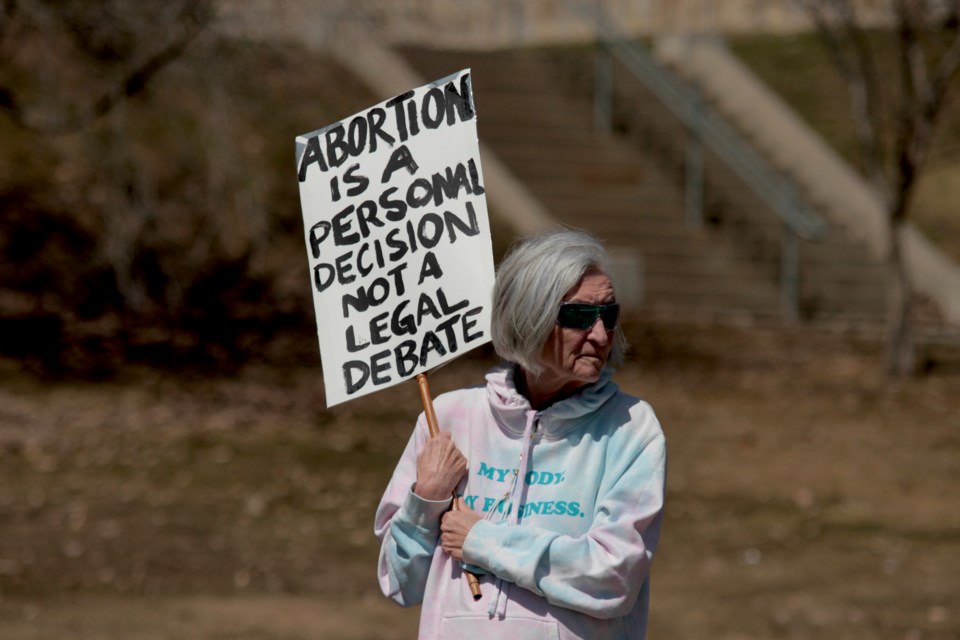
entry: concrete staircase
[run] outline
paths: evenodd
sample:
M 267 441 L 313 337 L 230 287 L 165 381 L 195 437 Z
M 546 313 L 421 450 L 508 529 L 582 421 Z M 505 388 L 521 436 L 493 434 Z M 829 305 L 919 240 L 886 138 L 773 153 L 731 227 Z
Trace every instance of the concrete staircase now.
M 682 163 L 687 134 L 677 120 L 622 69 L 617 70 L 614 134 L 598 134 L 593 131 L 592 88 L 593 58 L 590 50 L 517 50 L 493 52 L 462 52 L 407 48 L 399 52 L 426 78 L 437 78 L 464 67 L 472 67 L 480 137 L 560 222 L 593 232 L 611 246 L 639 250 L 643 260 L 644 313 L 715 320 L 740 319 L 779 321 L 782 312 L 779 285 L 781 223 L 743 184 L 714 158 L 707 157 L 706 225 L 692 228 L 684 222 Z M 885 312 L 882 265 L 837 225 L 821 243 L 805 243 L 801 249 L 801 318 L 808 321 L 879 322 Z
M 693 229 L 684 224 L 682 187 L 655 156 L 640 153 L 632 142 L 620 136 L 594 134 L 591 96 L 570 81 L 578 72 L 548 51 L 458 52 L 406 48 L 400 52 L 423 77 L 437 78 L 464 67 L 472 67 L 480 137 L 561 223 L 591 231 L 613 248 L 637 249 L 643 260 L 643 312 L 662 315 L 679 314 L 714 319 L 719 316 L 776 319 L 780 316 L 780 298 L 775 282 L 723 234 L 709 228 Z
M 862 238 L 851 235 L 846 226 L 833 217 L 804 191 L 804 196 L 828 224 L 827 234 L 819 240 L 800 244 L 800 316 L 806 321 L 881 324 L 886 314 L 886 267 Z M 775 282 L 780 273 L 782 226 L 773 213 L 745 184 L 717 159 L 708 153 L 706 159 L 705 182 L 705 221 L 736 246 L 741 255 L 749 259 L 753 266 Z M 658 158 L 664 170 L 678 182 L 683 182 L 686 129 L 639 83 L 620 68 L 615 81 L 614 128 L 632 141 L 636 147 Z M 748 142 L 752 142 L 748 127 L 737 127 L 741 123 L 733 122 Z M 768 157 L 767 161 L 787 175 L 777 161 Z M 590 90 L 585 82 L 580 80 L 581 90 Z

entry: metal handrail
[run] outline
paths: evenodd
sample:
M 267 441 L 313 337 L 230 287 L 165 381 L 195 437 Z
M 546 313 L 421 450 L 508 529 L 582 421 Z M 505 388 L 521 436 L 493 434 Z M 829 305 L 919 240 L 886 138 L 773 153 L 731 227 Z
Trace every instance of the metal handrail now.
M 828 226 L 805 202 L 801 190 L 787 177 L 781 174 L 738 133 L 719 112 L 707 103 L 693 85 L 685 82 L 656 60 L 646 48 L 622 34 L 603 9 L 603 0 L 559 0 L 569 14 L 589 27 L 601 45 L 605 60 L 598 58 L 597 77 L 598 89 L 595 93 L 595 123 L 609 126 L 612 100 L 612 70 L 610 60 L 615 59 L 683 123 L 690 133 L 687 152 L 687 176 L 685 187 L 687 198 L 687 218 L 691 225 L 703 224 L 703 149 L 708 149 L 766 204 L 783 225 L 780 277 L 785 317 L 795 319 L 799 317 L 800 277 L 800 240 L 817 240 L 825 236 Z M 501 0 L 510 11 L 516 36 L 521 40 L 527 26 L 523 0 Z M 357 15 L 369 20 L 368 12 L 359 3 L 350 5 Z
M 792 231 L 805 240 L 814 240 L 823 236 L 827 228 L 826 222 L 800 203 L 795 185 L 781 175 L 738 134 L 715 109 L 704 103 L 696 104 L 689 98 L 690 92 L 668 73 L 640 45 L 603 32 L 602 42 L 618 60 L 691 130 L 698 131 L 707 147 L 751 188 Z
M 617 60 L 671 112 L 677 116 L 692 135 L 687 154 L 687 220 L 693 224 L 702 224 L 703 153 L 701 145 L 705 145 L 724 164 L 730 169 L 766 204 L 782 223 L 780 283 L 782 305 L 785 318 L 791 321 L 799 320 L 800 292 L 799 239 L 810 241 L 821 239 L 828 229 L 827 223 L 810 209 L 803 200 L 801 192 L 793 182 L 775 170 L 727 121 L 719 112 L 704 101 L 700 92 L 683 82 L 654 59 L 652 55 L 638 43 L 618 34 L 599 2 L 584 3 L 579 0 L 566 0 L 566 4 L 573 14 L 592 22 L 598 41 L 612 57 Z M 598 64 L 598 78 L 595 90 L 596 120 L 609 119 L 612 108 L 612 73 L 607 64 Z M 604 97 L 597 95 L 602 91 L 611 94 Z

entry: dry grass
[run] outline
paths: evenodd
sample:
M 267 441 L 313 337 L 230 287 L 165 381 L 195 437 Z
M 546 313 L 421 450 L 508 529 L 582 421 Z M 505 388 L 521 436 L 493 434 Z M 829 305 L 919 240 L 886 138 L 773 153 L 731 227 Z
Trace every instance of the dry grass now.
M 0 634 L 12 640 L 65 637 L 94 638 L 409 638 L 418 616 L 381 600 L 375 585 L 376 544 L 371 531 L 374 508 L 419 409 L 414 389 L 403 386 L 325 411 L 318 368 L 249 367 L 233 378 L 169 377 L 149 370 L 131 372 L 114 382 L 49 384 L 26 376 L 7 361 L 0 397 Z M 634 355 L 618 376 L 623 387 L 652 401 L 668 435 L 671 454 L 667 522 L 655 570 L 651 636 L 673 638 L 954 638 L 960 631 L 960 617 L 952 607 L 960 577 L 960 377 L 944 374 L 901 382 L 883 379 L 878 345 L 841 336 L 812 333 L 642 325 L 633 332 Z M 483 351 L 440 370 L 434 377 L 434 393 L 479 381 L 491 358 Z

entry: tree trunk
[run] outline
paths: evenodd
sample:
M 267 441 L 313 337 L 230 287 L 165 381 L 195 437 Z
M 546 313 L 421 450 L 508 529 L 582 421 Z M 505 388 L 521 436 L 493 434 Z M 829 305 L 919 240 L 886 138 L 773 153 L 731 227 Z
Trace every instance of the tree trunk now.
M 891 223 L 890 243 L 888 316 L 887 371 L 890 376 L 901 377 L 914 375 L 916 367 L 916 355 L 910 318 L 913 299 L 913 291 L 903 254 L 903 243 L 904 225 L 903 221 L 894 219 Z

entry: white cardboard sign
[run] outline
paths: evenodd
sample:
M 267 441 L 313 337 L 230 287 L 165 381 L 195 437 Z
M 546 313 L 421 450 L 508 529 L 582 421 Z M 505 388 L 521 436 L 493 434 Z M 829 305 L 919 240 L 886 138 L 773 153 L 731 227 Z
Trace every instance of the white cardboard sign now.
M 383 102 L 346 119 L 296 138 L 297 165 L 307 253 L 328 407 L 404 381 L 489 341 L 490 299 L 494 277 L 491 238 L 480 162 L 470 70 L 466 69 Z

